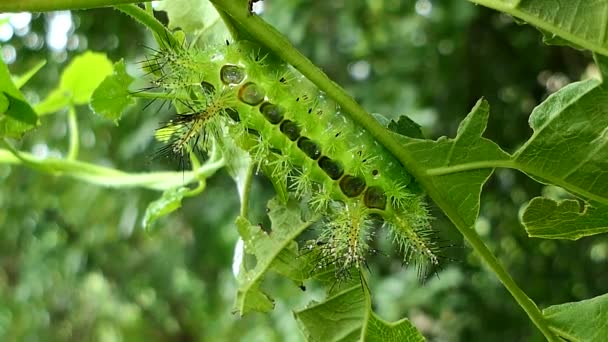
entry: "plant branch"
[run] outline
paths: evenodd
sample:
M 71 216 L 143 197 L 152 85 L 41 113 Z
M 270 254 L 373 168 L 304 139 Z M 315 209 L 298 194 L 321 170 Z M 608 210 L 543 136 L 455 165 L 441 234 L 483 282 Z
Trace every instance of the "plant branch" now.
M 72 160 L 76 160 L 79 152 L 79 139 L 78 126 L 76 112 L 74 105 L 70 105 L 68 112 L 69 137 L 69 149 L 67 159 Z
M 0 0 L 0 12 L 22 12 L 26 11 L 31 12 L 38 12 L 64 10 L 91 9 L 89 8 L 106 7 L 131 3 L 147 2 L 152 0 L 51 0 Z
M 181 45 L 167 28 L 153 16 L 151 15 L 145 10 L 135 5 L 118 5 L 114 8 L 130 16 L 137 21 L 151 30 L 159 46 L 163 46 L 168 43 L 170 47 L 176 47 Z
M 386 133 L 386 129 L 382 126 L 347 94 L 343 89 L 336 84 L 324 73 L 292 46 L 286 38 L 275 29 L 257 16 L 250 14 L 246 6 L 241 2 L 230 0 L 210 0 L 218 7 L 227 13 L 258 41 L 294 67 L 339 104 L 341 108 L 345 110 L 357 124 L 364 128 L 397 158 L 410 174 L 416 178 L 436 204 L 442 209 L 460 232 L 492 270 L 537 327 L 549 341 L 556 341 L 557 337 L 550 329 L 542 314 L 536 305 L 518 286 L 494 256 L 474 230 L 466 224 L 464 220 L 435 186 L 431 178 L 425 174 L 425 170 L 418 166 L 414 157 L 405 150 L 402 144 L 390 135 Z

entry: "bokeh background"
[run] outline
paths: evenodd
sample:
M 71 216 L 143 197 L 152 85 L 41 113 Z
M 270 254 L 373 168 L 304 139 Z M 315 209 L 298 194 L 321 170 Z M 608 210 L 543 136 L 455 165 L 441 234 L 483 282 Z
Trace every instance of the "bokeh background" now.
M 223 171 L 215 175 L 202 195 L 185 201 L 183 207 L 146 232 L 140 226 L 146 205 L 161 194 L 153 191 L 108 189 L 15 166 L 0 165 L 0 336 L 1 340 L 46 341 L 302 341 L 291 312 L 321 294 L 302 292 L 295 284 L 272 276 L 263 285 L 276 299 L 276 309 L 268 315 L 252 314 L 241 318 L 231 313 L 236 289 L 231 267 L 237 234 L 233 222 L 238 212 L 238 198 L 233 180 Z M 428 137 L 454 136 L 459 122 L 481 96 L 491 104 L 491 115 L 486 136 L 511 153 L 532 134 L 526 119 L 535 105 L 567 83 L 594 73 L 590 54 L 565 47 L 545 46 L 539 32 L 502 14 L 463 1 L 399 0 L 369 1 L 265 0 L 262 15 L 370 111 L 392 118 L 405 114 L 422 124 Z M 377 313 L 390 321 L 408 316 L 431 341 L 531 341 L 543 339 L 492 273 L 487 271 L 449 222 L 430 204 L 436 218 L 434 224 L 446 248 L 442 269 L 422 282 L 393 255 L 373 255 L 371 283 Z M 512 170 L 498 170 L 485 186 L 481 201 L 481 213 L 476 229 L 518 283 L 541 307 L 593 297 L 604 292 L 608 277 L 608 238 L 600 236 L 573 242 L 528 239 L 518 219 L 520 208 L 535 195 L 560 196 L 560 189 L 543 186 Z M 132 73 L 137 74 L 135 63 L 145 58 L 145 45 L 153 45 L 149 33 L 129 18 L 111 8 L 84 11 L 2 15 L 0 22 L 0 54 L 13 74 L 21 74 L 44 58 L 49 63 L 22 89 L 32 102 L 40 101 L 58 82 L 59 75 L 70 59 L 88 49 L 105 52 L 113 62 L 124 57 Z M 149 159 L 157 147 L 152 133 L 166 113 L 145 109 L 143 101 L 125 113 L 118 126 L 93 114 L 85 105 L 78 108 L 82 160 L 134 172 L 178 169 L 174 162 Z M 41 156 L 65 156 L 68 145 L 67 113 L 63 112 L 42 119 L 42 126 L 14 144 L 22 150 Z M 263 220 L 264 206 L 274 191 L 262 175 L 255 180 L 252 200 L 255 206 L 252 221 Z

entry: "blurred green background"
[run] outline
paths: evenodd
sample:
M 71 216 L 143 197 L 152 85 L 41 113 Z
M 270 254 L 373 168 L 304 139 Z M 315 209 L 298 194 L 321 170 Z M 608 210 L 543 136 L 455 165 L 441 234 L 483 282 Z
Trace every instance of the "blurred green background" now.
M 236 288 L 230 264 L 237 235 L 233 222 L 239 210 L 235 185 L 224 171 L 213 177 L 202 196 L 186 200 L 182 209 L 159 222 L 152 231 L 141 230 L 142 216 L 148 203 L 161 194 L 153 191 L 108 189 L 19 167 L 0 165 L 0 337 L 4 340 L 45 341 L 59 340 L 140 341 L 302 341 L 290 311 L 322 296 L 314 291 L 302 292 L 295 284 L 273 276 L 263 284 L 276 300 L 276 308 L 270 315 L 252 314 L 242 318 L 231 313 Z M 509 17 L 462 1 L 351 0 L 347 1 L 292 0 L 265 0 L 263 16 L 370 111 L 394 118 L 405 113 L 423 125 L 428 137 L 453 136 L 459 123 L 479 97 L 486 97 L 492 108 L 486 136 L 512 152 L 532 133 L 526 121 L 534 106 L 562 86 L 595 71 L 589 54 L 568 48 L 543 45 L 541 34 L 531 26 L 519 25 Z M 494 275 L 486 270 L 446 219 L 433 207 L 434 225 L 445 245 L 443 269 L 421 284 L 414 271 L 402 267 L 398 256 L 373 255 L 371 285 L 377 313 L 390 321 L 406 316 L 432 341 L 524 341 L 543 340 Z M 597 296 L 608 281 L 608 238 L 600 236 L 573 242 L 528 239 L 517 218 L 521 206 L 536 195 L 560 196 L 560 189 L 543 186 L 512 170 L 498 170 L 484 188 L 477 230 L 517 282 L 540 307 Z M 131 19 L 112 9 L 4 16 L 0 29 L 1 55 L 13 74 L 21 74 L 44 58 L 49 62 L 22 90 L 34 104 L 58 83 L 59 75 L 70 59 L 88 49 L 107 53 L 111 60 L 125 59 L 132 74 L 137 74 L 135 62 L 145 59 L 145 45 L 153 45 L 148 33 Z M 141 102 L 124 114 L 119 126 L 92 114 L 86 106 L 78 107 L 81 149 L 79 159 L 128 171 L 175 170 L 179 167 L 170 161 L 149 159 L 158 146 L 153 140 L 153 131 L 168 113 L 142 109 L 146 102 Z M 42 118 L 42 126 L 15 143 L 20 149 L 41 156 L 65 156 L 68 143 L 67 113 L 63 112 Z M 264 207 L 273 190 L 262 175 L 254 181 L 254 221 L 263 219 Z

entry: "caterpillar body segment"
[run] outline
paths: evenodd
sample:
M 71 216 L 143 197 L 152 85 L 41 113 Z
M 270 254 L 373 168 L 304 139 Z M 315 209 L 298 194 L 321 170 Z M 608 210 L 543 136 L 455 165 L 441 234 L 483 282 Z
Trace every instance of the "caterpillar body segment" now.
M 380 218 L 405 256 L 405 263 L 437 264 L 436 247 L 432 241 L 428 214 L 420 194 L 412 192 L 408 187 L 412 180 L 393 156 L 375 141 L 371 134 L 358 126 L 302 76 L 284 64 L 271 61 L 250 44 L 242 42 L 196 49 L 161 50 L 150 59 L 156 70 L 152 82 L 164 91 L 175 96 L 175 107 L 191 114 L 178 116 L 182 122 L 192 118 L 189 126 L 184 122 L 163 128 L 171 137 L 172 150 L 177 151 L 187 143 L 192 143 L 194 135 L 211 136 L 220 141 L 230 138 L 248 152 L 256 163 L 269 165 L 272 172 L 267 176 L 289 182 L 289 188 L 295 197 L 307 199 L 312 210 L 325 213 L 325 227 L 311 248 L 315 255 L 317 268 L 335 267 L 336 276 L 349 275 L 352 268 L 360 268 L 370 250 L 374 223 Z

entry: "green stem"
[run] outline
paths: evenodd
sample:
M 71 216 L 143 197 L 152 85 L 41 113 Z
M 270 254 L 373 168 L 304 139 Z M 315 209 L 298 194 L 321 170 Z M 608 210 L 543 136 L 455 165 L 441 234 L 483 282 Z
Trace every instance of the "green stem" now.
M 22 12 L 26 11 L 33 12 L 38 12 L 64 10 L 89 9 L 89 8 L 106 7 L 117 5 L 132 3 L 146 2 L 152 0 L 2 0 L 0 3 L 0 12 Z
M 78 126 L 75 107 L 71 104 L 68 111 L 69 138 L 69 149 L 67 157 L 68 160 L 76 160 L 79 152 L 79 139 Z
M 257 40 L 299 71 L 339 104 L 351 117 L 358 124 L 369 132 L 389 151 L 397 158 L 410 174 L 416 178 L 436 204 L 443 210 L 456 227 L 484 261 L 494 272 L 502 283 L 527 314 L 532 321 L 548 340 L 553 341 L 557 340 L 535 303 L 520 289 L 472 228 L 468 226 L 464 220 L 435 186 L 431 178 L 424 173 L 427 171 L 418 166 L 414 157 L 395 139 L 370 115 L 360 106 L 340 87 L 291 45 L 285 37 L 257 16 L 250 14 L 246 6 L 241 2 L 230 0 L 210 0 L 218 7 L 227 13 Z
M 118 5 L 114 8 L 130 16 L 137 21 L 151 30 L 159 46 L 166 46 L 167 43 L 171 47 L 176 47 L 181 45 L 167 28 L 153 16 L 151 15 L 143 9 L 135 5 Z

